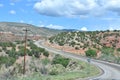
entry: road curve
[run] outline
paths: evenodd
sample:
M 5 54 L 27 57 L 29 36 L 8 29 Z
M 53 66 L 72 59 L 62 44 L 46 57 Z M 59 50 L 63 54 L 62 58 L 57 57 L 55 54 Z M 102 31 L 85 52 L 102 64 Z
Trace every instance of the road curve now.
M 103 70 L 103 74 L 99 75 L 101 76 L 93 77 L 89 78 L 88 80 L 120 80 L 120 65 L 116 64 L 103 61 L 92 59 L 91 60 L 91 64 L 93 64 L 97 66 L 98 67 Z M 45 48 L 47 50 L 56 54 L 60 54 L 65 56 L 68 57 L 77 59 L 83 61 L 87 62 L 87 58 L 86 57 L 82 57 L 78 55 L 69 53 L 67 52 L 63 52 L 63 51 L 52 48 L 49 47 L 42 44 L 44 42 L 42 41 L 35 41 L 35 44 L 39 47 Z

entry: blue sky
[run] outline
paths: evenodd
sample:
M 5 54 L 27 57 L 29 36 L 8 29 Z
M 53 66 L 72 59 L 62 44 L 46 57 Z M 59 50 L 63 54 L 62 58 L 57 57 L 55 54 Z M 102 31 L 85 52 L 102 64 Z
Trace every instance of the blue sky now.
M 90 30 L 88 31 L 101 30 L 116 30 L 114 29 L 120 30 L 120 0 L 0 0 L 0 22 L 6 21 L 9 22 L 18 22 L 31 24 L 35 25 L 39 27 L 45 27 L 59 29 L 77 29 L 85 31 Z

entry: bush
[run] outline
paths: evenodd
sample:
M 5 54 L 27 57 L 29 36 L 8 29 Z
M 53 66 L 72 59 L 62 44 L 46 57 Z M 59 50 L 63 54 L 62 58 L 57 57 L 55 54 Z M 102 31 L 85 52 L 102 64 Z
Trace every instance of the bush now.
M 44 51 L 43 54 L 44 56 L 48 57 L 49 56 L 49 52 L 48 51 Z
M 32 49 L 31 54 L 35 56 L 37 58 L 39 58 L 40 54 L 41 54 L 39 50 L 37 49 Z
M 0 65 L 5 64 L 7 68 L 8 67 L 10 66 L 17 60 L 15 58 L 4 56 L 0 56 Z
M 120 48 L 118 48 L 117 51 L 120 51 Z
M 0 46 L 5 47 L 15 47 L 16 45 L 11 42 L 2 42 L 1 41 Z
M 102 53 L 107 55 L 112 54 L 114 53 L 114 49 L 112 48 L 107 47 L 103 47 L 101 50 Z
M 30 56 L 32 56 L 34 54 L 30 51 L 29 51 L 26 53 Z
M 79 47 L 75 47 L 75 50 L 79 50 Z
M 63 72 L 65 72 L 65 67 L 60 64 L 54 64 L 56 65 L 52 65 L 49 70 L 49 74 L 51 75 L 55 75 L 59 74 Z
M 95 57 L 97 54 L 95 50 L 91 49 L 90 49 L 85 52 L 87 57 Z
M 59 55 L 56 55 L 53 60 L 52 63 L 53 64 L 60 64 L 64 66 L 64 67 L 68 67 L 67 66 L 69 63 L 70 59 L 69 58 L 65 58 Z
M 24 46 L 18 46 L 19 49 L 24 49 Z
M 57 43 L 61 46 L 64 46 L 64 43 L 62 42 Z
M 8 58 L 6 57 L 8 56 L 0 56 L 0 64 L 2 64 L 6 63 Z
M 45 66 L 46 65 L 51 61 L 47 58 L 43 59 L 42 58 L 42 62 Z
M 29 45 L 31 48 L 32 49 L 37 49 L 38 47 L 34 44 L 31 42 L 30 41 Z
M 24 56 L 24 49 L 21 49 L 16 53 L 20 56 Z
M 7 50 L 6 53 L 6 55 L 7 53 L 9 57 L 13 57 L 16 58 L 17 54 L 17 53 L 13 48 L 12 50 Z

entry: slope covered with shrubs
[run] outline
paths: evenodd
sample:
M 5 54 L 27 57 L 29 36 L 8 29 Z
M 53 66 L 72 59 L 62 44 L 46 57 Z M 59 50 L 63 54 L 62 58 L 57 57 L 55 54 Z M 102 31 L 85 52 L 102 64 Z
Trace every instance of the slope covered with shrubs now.
M 95 56 L 93 57 L 97 56 L 97 58 L 108 61 L 118 63 L 120 63 L 120 31 L 116 30 L 112 31 L 106 30 L 108 31 L 89 31 L 83 32 L 79 31 L 69 32 L 64 32 L 56 35 L 49 38 L 49 42 L 52 44 L 58 44 L 60 46 L 69 46 L 73 48 L 75 49 L 73 50 L 78 50 L 78 51 L 82 49 L 86 55 L 87 56 Z M 93 55 L 90 54 L 92 54 L 91 51 L 93 52 Z M 80 51 L 79 53 L 81 53 Z M 106 54 L 107 53 L 109 54 Z

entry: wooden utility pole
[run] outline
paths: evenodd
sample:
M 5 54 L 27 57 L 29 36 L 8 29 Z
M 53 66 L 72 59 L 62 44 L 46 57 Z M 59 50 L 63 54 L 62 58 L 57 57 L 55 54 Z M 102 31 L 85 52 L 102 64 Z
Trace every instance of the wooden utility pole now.
M 27 29 L 22 30 L 25 31 L 25 40 L 24 53 L 24 61 L 23 70 L 23 74 L 25 74 L 26 65 L 25 61 L 26 63 L 26 53 L 27 41 L 27 32 L 30 31 L 26 28 Z

